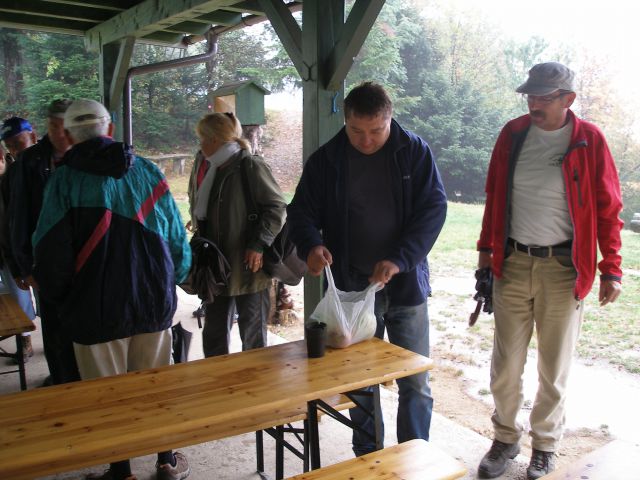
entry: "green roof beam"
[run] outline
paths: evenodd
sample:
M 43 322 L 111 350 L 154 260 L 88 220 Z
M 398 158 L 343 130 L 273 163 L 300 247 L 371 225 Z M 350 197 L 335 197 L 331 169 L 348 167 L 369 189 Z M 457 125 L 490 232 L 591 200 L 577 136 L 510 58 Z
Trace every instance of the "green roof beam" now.
M 355 57 L 362 47 L 386 0 L 356 0 L 342 29 L 340 37 L 331 54 L 326 66 L 326 70 L 329 74 L 329 78 L 327 86 L 328 90 L 337 90 L 343 83 L 353 63 Z
M 234 2 L 230 0 L 145 0 L 137 5 L 88 30 L 85 36 L 85 43 L 88 50 L 93 51 L 98 51 L 102 45 L 117 41 L 127 36 L 142 37 L 149 37 L 156 32 L 164 29 L 182 21 L 188 21 L 193 17 L 208 13 L 217 9 L 225 7 Z

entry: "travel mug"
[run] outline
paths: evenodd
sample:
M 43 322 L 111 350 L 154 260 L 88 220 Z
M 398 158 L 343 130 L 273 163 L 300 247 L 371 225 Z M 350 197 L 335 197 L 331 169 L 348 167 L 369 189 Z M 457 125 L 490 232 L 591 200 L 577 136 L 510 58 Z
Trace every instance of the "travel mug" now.
M 323 357 L 325 352 L 326 330 L 326 324 L 318 321 L 309 323 L 305 327 L 305 334 L 308 356 L 310 358 L 316 358 Z

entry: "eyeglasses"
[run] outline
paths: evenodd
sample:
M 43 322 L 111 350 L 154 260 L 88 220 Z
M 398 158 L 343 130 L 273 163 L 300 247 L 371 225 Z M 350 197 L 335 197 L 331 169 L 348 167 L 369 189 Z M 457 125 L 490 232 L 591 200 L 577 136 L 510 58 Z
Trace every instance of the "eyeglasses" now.
M 530 95 L 526 94 L 522 96 L 524 96 L 528 103 L 533 103 L 535 102 L 543 104 L 549 104 L 559 98 L 567 94 L 567 92 L 563 92 L 556 95 L 548 95 L 544 96 Z

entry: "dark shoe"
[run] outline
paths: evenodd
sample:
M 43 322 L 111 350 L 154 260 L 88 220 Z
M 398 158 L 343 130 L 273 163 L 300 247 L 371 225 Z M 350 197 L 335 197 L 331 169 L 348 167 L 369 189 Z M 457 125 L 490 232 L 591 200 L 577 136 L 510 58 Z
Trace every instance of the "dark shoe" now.
M 518 443 L 509 444 L 494 440 L 490 449 L 481 460 L 478 470 L 478 476 L 481 478 L 494 478 L 503 474 L 507 467 L 507 461 L 514 458 L 519 454 L 520 450 Z
M 34 353 L 31 340 L 31 335 L 27 336 L 21 336 L 21 341 L 23 353 L 23 358 L 24 364 L 28 362 L 30 357 L 33 357 Z M 15 356 L 12 363 L 18 364 L 18 360 Z
M 529 466 L 527 469 L 527 480 L 537 480 L 555 469 L 555 457 L 554 452 L 547 452 L 535 449 L 532 450 L 532 455 Z
M 30 335 L 28 336 L 22 336 L 21 339 L 22 337 L 23 354 L 26 362 L 28 357 L 33 357 L 34 353 L 34 351 L 32 345 L 31 337 Z
M 190 473 L 190 468 L 186 458 L 181 452 L 175 452 L 174 455 L 176 465 L 166 464 L 162 465 L 156 464 L 157 476 L 157 480 L 182 480 L 188 477 Z
M 53 386 L 53 381 L 51 375 L 48 375 L 44 380 L 40 386 L 41 387 Z

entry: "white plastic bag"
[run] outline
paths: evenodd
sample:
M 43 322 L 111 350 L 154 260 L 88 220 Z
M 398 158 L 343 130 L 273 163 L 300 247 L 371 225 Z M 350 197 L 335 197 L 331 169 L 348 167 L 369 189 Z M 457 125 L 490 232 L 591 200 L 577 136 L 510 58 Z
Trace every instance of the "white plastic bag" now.
M 373 284 L 363 291 L 357 292 L 343 292 L 336 288 L 330 268 L 326 265 L 325 274 L 328 285 L 327 290 L 309 318 L 309 322 L 321 322 L 326 324 L 326 345 L 336 348 L 344 348 L 348 346 L 374 337 L 377 323 L 374 311 L 375 301 L 375 294 L 382 286 L 378 284 Z

